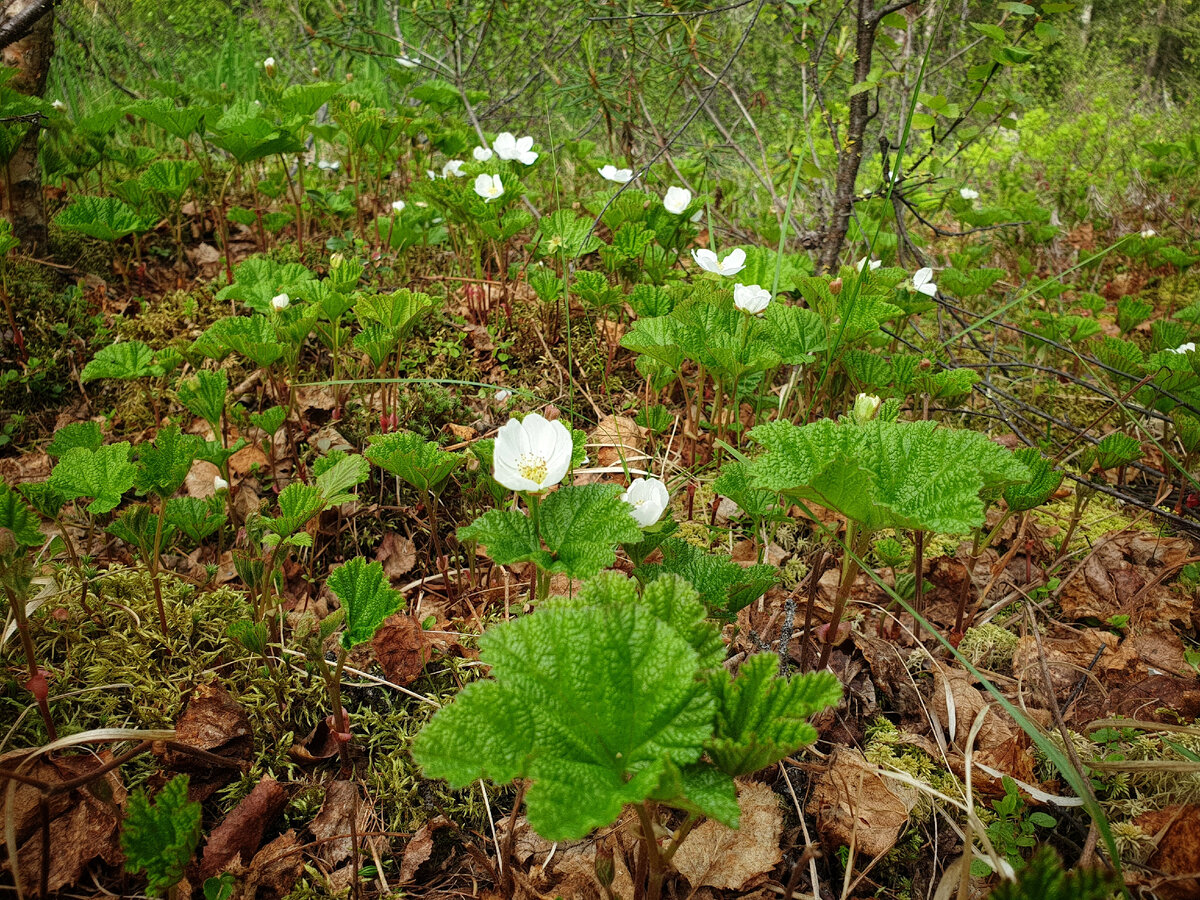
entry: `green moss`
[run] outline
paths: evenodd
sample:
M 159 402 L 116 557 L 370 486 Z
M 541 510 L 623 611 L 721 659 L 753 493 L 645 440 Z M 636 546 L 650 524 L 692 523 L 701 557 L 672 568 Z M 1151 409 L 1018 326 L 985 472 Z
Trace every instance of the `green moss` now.
M 307 658 L 287 655 L 271 669 L 226 636 L 229 623 L 250 613 L 242 592 L 229 586 L 206 592 L 167 574 L 162 583 L 169 633 L 165 639 L 159 629 L 151 582 L 143 571 L 115 567 L 91 581 L 88 601 L 96 620 L 81 608 L 78 582 L 64 573 L 59 592 L 33 618 L 39 660 L 50 674 L 52 712 L 61 737 L 100 727 L 172 728 L 184 710 L 189 690 L 215 680 L 242 705 L 252 728 L 253 748 L 249 769 L 213 796 L 213 816 L 224 815 L 265 776 L 314 789 L 300 789 L 285 812 L 285 821 L 297 826 L 308 823 L 325 797 L 319 783 L 329 775 L 328 765 L 302 765 L 290 756 L 289 748 L 302 741 L 328 712 L 326 686 Z M 441 810 L 467 829 L 485 827 L 486 819 L 478 787 L 458 793 L 423 780 L 407 749 L 434 709 L 431 705 L 348 673 L 342 692 L 356 738 L 350 753 L 387 831 L 411 831 Z M 43 744 L 47 738 L 39 716 L 30 710 L 28 694 L 12 679 L 0 691 L 0 717 L 14 723 L 0 750 Z M 444 705 L 479 669 L 454 656 L 434 663 L 410 689 Z M 141 784 L 159 768 L 155 756 L 147 753 L 122 768 L 127 785 Z M 4 671 L 19 672 L 23 661 L 18 643 L 7 643 L 0 658 Z
M 903 733 L 887 719 L 881 717 L 867 727 L 867 742 L 864 748 L 864 757 L 870 762 L 885 769 L 903 772 L 933 789 L 950 797 L 965 798 L 965 791 L 958 779 L 918 747 L 906 742 Z M 916 803 L 910 815 L 910 822 L 926 822 L 935 811 L 935 804 L 927 793 L 918 791 Z
M 1071 541 L 1071 548 L 1057 548 L 1060 555 L 1067 549 L 1084 549 L 1093 545 L 1106 534 L 1132 529 L 1155 533 L 1160 530 L 1152 517 L 1143 517 L 1136 519 L 1125 512 L 1112 497 L 1096 492 L 1085 509 Z M 1049 503 L 1032 511 L 1032 515 L 1037 523 L 1044 527 L 1057 526 L 1061 531 L 1060 542 L 1070 522 L 1075 505 L 1075 496 L 1072 496 Z
M 1003 674 L 1011 673 L 1012 660 L 1019 638 L 1013 633 L 992 623 L 967 629 L 958 649 L 976 666 L 981 666 Z

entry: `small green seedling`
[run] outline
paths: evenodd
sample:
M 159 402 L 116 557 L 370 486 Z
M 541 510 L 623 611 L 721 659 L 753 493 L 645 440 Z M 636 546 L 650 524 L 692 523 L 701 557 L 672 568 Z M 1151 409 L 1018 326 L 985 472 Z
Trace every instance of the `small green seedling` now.
M 148 880 L 146 891 L 152 896 L 169 896 L 180 880 L 199 843 L 201 832 L 202 806 L 187 799 L 189 780 L 188 775 L 179 775 L 167 783 L 151 803 L 142 788 L 129 796 L 128 813 L 121 834 L 121 845 L 126 857 L 126 870 L 130 872 L 145 872 Z
M 328 686 L 333 710 L 333 731 L 344 763 L 348 762 L 346 746 L 350 739 L 350 728 L 342 705 L 340 680 L 349 651 L 358 645 L 370 641 L 386 619 L 404 605 L 404 598 L 390 586 L 379 561 L 368 563 L 362 557 L 356 557 L 331 572 L 327 581 L 328 588 L 337 596 L 345 611 L 345 627 L 341 636 L 335 669 L 331 672 L 323 654 L 319 654 L 319 663 Z

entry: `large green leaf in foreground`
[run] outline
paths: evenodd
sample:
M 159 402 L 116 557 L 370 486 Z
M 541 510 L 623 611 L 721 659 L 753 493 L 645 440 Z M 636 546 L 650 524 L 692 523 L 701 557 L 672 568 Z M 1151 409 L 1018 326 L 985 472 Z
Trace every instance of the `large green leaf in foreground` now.
M 491 666 L 495 680 L 472 683 L 430 722 L 415 742 L 412 754 L 429 776 L 446 778 L 454 787 L 463 787 L 482 776 L 502 784 L 523 776 L 533 781 L 526 798 L 531 827 L 549 840 L 575 839 L 616 819 L 624 805 L 651 797 L 668 774 L 699 759 L 704 740 L 712 734 L 713 698 L 697 676 L 700 664 L 695 651 L 677 631 L 646 608 L 622 603 L 584 608 L 557 606 L 490 629 L 482 639 L 481 660 Z

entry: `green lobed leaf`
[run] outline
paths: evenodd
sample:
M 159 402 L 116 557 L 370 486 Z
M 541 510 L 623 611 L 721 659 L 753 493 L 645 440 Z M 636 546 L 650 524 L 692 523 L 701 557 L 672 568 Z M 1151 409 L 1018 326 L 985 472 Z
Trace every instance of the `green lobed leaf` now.
M 128 797 L 128 811 L 121 834 L 121 847 L 126 857 L 125 866 L 128 872 L 145 872 L 148 880 L 147 893 L 159 897 L 179 882 L 199 843 L 201 835 L 202 804 L 187 800 L 189 778 L 186 774 L 169 780 L 151 804 L 141 787 Z
M 78 198 L 56 216 L 54 222 L 63 231 L 77 233 L 98 239 L 113 242 L 131 234 L 145 232 L 153 226 L 153 222 L 141 216 L 127 204 L 115 197 L 101 197 L 85 196 Z
M 161 497 L 168 497 L 180 488 L 201 449 L 203 440 L 197 435 L 183 433 L 177 424 L 160 429 L 153 443 L 143 443 L 136 446 L 137 466 L 133 482 L 140 493 L 153 493 Z
M 127 441 L 103 446 L 94 451 L 84 447 L 76 447 L 69 450 L 62 456 L 47 482 L 66 499 L 93 498 L 87 509 L 94 514 L 108 513 L 121 502 L 122 495 L 133 486 L 136 469 L 129 459 L 131 447 Z
M 1053 462 L 1047 459 L 1035 448 L 1029 447 L 1017 450 L 1013 456 L 1027 467 L 1030 473 L 1030 479 L 1027 483 L 1011 485 L 1004 489 L 1003 496 L 1010 510 L 1017 512 L 1029 510 L 1041 505 L 1051 498 L 1061 484 L 1064 477 L 1063 473 L 1055 469 Z
M 166 522 L 184 534 L 195 544 L 199 544 L 223 526 L 226 520 L 223 503 L 220 497 L 214 496 L 204 499 L 193 497 L 181 497 L 168 499 L 166 507 Z
M 614 563 L 616 544 L 637 542 L 641 537 L 641 531 L 624 501 L 620 500 L 621 488 L 615 485 L 595 484 L 561 487 L 540 503 L 541 538 L 545 548 L 539 544 L 531 519 L 518 510 L 491 510 L 458 532 L 459 540 L 480 542 L 493 560 L 500 565 L 531 561 L 546 571 L 564 573 L 573 578 L 588 578 Z
M 4 482 L 0 482 L 0 529 L 7 529 L 12 535 L 17 545 L 21 547 L 40 546 L 45 540 L 40 530 L 38 516 L 21 495 Z
M 251 317 L 235 316 L 223 317 L 212 324 L 191 346 L 194 351 L 217 360 L 222 360 L 231 352 L 235 352 L 264 368 L 269 366 L 283 355 L 285 348 L 278 338 L 273 326 L 265 316 L 256 315 Z
M 333 450 L 328 455 L 315 461 L 311 469 L 325 506 L 332 507 L 354 500 L 357 496 L 349 490 L 362 483 L 369 476 L 370 466 L 367 458 L 356 454 L 349 454 L 339 450 Z
M 624 603 L 582 608 L 555 605 L 488 630 L 481 641 L 481 661 L 491 666 L 495 681 L 471 684 L 452 705 L 440 710 L 415 740 L 413 755 L 429 777 L 445 777 L 457 788 L 484 776 L 502 784 L 522 776 L 532 780 L 526 799 L 530 825 L 549 840 L 575 839 L 615 820 L 625 805 L 652 797 L 671 768 L 695 763 L 712 728 L 713 700 L 698 677 L 698 657 L 681 635 L 647 609 Z
M 102 348 L 85 366 L 80 375 L 81 380 L 85 382 L 101 378 L 126 380 L 161 375 L 163 370 L 155 365 L 154 352 L 149 346 L 140 341 L 123 341 Z
M 75 447 L 84 447 L 93 451 L 98 450 L 103 444 L 103 435 L 99 424 L 92 421 L 85 421 L 68 424 L 55 432 L 53 440 L 46 448 L 46 452 L 52 457 L 59 458 L 69 450 Z
M 177 389 L 178 400 L 193 414 L 203 419 L 213 428 L 214 432 L 219 432 L 228 392 L 228 377 L 225 369 L 211 370 L 200 369 L 190 379 L 180 382 Z
M 799 427 L 787 422 L 770 423 L 753 429 L 750 436 L 768 450 L 752 464 L 752 483 L 759 488 L 777 491 L 795 499 L 815 502 L 852 519 L 870 531 L 890 528 L 964 535 L 983 523 L 984 504 L 980 493 L 1028 481 L 1028 469 L 1009 452 L 980 433 L 938 427 L 934 422 L 889 422 L 876 419 L 861 425 L 823 420 Z
M 742 664 L 736 678 L 723 668 L 717 670 L 709 682 L 717 701 L 717 715 L 714 735 L 706 744 L 706 752 L 721 770 L 734 777 L 751 773 L 774 763 L 817 738 L 817 732 L 807 720 L 811 715 L 839 702 L 842 689 L 835 675 L 827 671 L 782 678 L 778 676 L 779 659 L 774 653 L 760 653 L 748 657 Z
M 661 545 L 663 558 L 661 564 L 645 565 L 634 571 L 640 579 L 652 582 L 666 575 L 678 575 L 694 587 L 705 605 L 713 613 L 724 618 L 731 618 L 739 610 L 763 595 L 775 581 L 776 569 L 768 565 L 741 566 L 728 557 L 710 552 L 677 538 L 668 538 Z
M 449 476 L 463 460 L 462 454 L 444 450 L 435 442 L 426 441 L 417 434 L 402 431 L 378 435 L 371 435 L 368 439 L 369 445 L 365 451 L 365 456 L 371 463 L 400 478 L 419 491 L 438 492 Z
M 1101 469 L 1106 470 L 1128 465 L 1142 457 L 1142 449 L 1138 440 L 1131 436 L 1120 432 L 1112 432 L 1100 440 L 1096 446 L 1096 460 Z M 1176 421 L 1184 417 L 1180 416 Z
M 17 489 L 31 506 L 41 515 L 50 519 L 56 519 L 67 500 L 59 491 L 47 482 L 26 482 L 18 485 Z
M 746 514 L 758 518 L 763 518 L 779 508 L 778 495 L 771 491 L 759 489 L 752 486 L 750 465 L 735 460 L 727 462 L 722 466 L 720 474 L 713 484 L 713 488 L 718 494 L 731 500 Z
M 346 610 L 346 627 L 341 637 L 341 645 L 347 650 L 371 640 L 386 618 L 405 605 L 402 595 L 391 587 L 379 561 L 368 562 L 361 557 L 355 557 L 330 572 L 327 584 Z
M 638 582 L 617 571 L 605 571 L 587 580 L 574 598 L 554 598 L 552 602 L 580 607 L 600 607 L 618 604 L 637 605 L 649 610 L 658 618 L 670 625 L 685 639 L 697 654 L 701 669 L 712 669 L 720 666 L 725 656 L 725 647 L 722 641 L 719 627 L 706 619 L 706 609 L 697 591 L 683 578 L 673 575 L 665 575 L 639 590 Z

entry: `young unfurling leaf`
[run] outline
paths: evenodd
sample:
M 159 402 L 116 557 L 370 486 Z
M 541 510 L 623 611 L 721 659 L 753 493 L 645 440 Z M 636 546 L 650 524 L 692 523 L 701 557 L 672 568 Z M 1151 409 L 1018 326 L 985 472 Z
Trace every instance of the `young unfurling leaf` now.
M 342 646 L 348 651 L 358 644 L 369 642 L 385 619 L 405 604 L 401 594 L 390 587 L 381 563 L 377 561 L 368 563 L 362 557 L 356 557 L 331 572 L 327 582 L 330 589 L 339 599 L 346 611 L 346 627 L 341 637 Z
M 161 896 L 178 883 L 200 840 L 202 806 L 187 799 L 189 777 L 180 774 L 167 783 L 151 803 L 141 788 L 129 796 L 128 813 L 121 835 L 121 847 L 126 857 L 126 869 L 131 872 L 145 871 L 148 880 L 147 891 L 151 896 Z
M 778 656 L 768 653 L 751 655 L 742 664 L 735 679 L 726 669 L 719 669 L 710 681 L 718 704 L 715 734 L 706 744 L 706 751 L 719 769 L 734 777 L 754 772 L 780 760 L 797 748 L 816 740 L 817 732 L 807 721 L 808 717 L 840 700 L 841 690 L 836 676 L 827 671 L 784 678 L 778 676 Z

